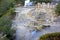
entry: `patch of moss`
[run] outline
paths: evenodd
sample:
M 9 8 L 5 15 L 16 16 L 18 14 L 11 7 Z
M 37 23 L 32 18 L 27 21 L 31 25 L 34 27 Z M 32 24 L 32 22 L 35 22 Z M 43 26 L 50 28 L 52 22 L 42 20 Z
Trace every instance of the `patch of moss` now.
M 55 32 L 57 33 L 49 33 L 44 35 L 39 38 L 39 40 L 60 40 L 60 32 Z

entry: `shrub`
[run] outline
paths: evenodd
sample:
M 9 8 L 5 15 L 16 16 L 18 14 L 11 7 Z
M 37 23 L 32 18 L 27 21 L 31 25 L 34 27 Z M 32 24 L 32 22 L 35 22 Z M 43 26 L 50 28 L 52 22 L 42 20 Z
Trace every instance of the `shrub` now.
M 42 3 L 42 2 L 49 3 L 53 1 L 51 0 L 30 0 L 37 3 L 39 2 Z
M 13 0 L 1 0 L 0 5 L 0 16 L 5 14 L 7 11 L 8 9 L 9 11 L 10 7 L 14 7 L 15 3 L 15 1 Z
M 15 31 L 14 31 L 11 29 L 12 25 L 12 21 L 11 16 L 14 12 L 14 8 L 13 8 L 15 4 L 15 0 L 1 0 L 0 3 L 0 33 L 3 33 L 2 38 L 6 33 L 6 36 L 0 40 L 13 40 L 13 35 Z
M 6 37 L 7 39 L 12 40 L 13 40 L 13 35 L 15 31 L 14 31 L 10 28 L 12 27 L 12 23 L 11 14 L 14 13 L 14 8 L 10 8 L 7 12 L 8 13 L 4 14 L 1 18 L 0 16 L 0 33 L 6 34 L 7 36 Z M 4 37 L 4 38 L 2 40 L 6 38 Z

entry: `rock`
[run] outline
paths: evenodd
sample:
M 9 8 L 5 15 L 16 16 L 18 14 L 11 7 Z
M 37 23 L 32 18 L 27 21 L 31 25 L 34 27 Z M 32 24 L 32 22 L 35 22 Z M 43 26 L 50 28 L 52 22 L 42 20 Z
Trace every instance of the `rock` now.
M 50 25 L 44 25 L 43 24 L 42 29 L 48 28 L 46 27 L 50 27 Z

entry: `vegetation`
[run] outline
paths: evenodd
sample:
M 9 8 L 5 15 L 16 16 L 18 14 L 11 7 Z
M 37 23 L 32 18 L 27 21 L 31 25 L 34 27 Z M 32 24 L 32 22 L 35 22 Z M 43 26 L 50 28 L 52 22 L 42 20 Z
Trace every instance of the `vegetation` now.
M 37 2 L 43 3 L 41 2 L 49 3 L 53 1 L 51 0 L 30 0 L 33 2 L 39 3 Z
M 17 4 L 21 4 L 24 5 L 25 0 L 15 0 Z
M 60 3 L 58 3 L 58 4 L 55 11 L 56 11 L 56 12 L 59 17 L 60 13 Z
M 31 2 L 38 3 L 38 2 L 43 3 L 41 2 L 49 3 L 47 2 L 51 3 L 53 1 L 51 0 L 30 0 Z M 17 4 L 21 4 L 24 5 L 25 0 L 15 0 Z
M 39 40 L 60 40 L 60 32 L 55 32 L 57 33 L 49 33 L 44 35 L 39 38 Z
M 11 16 L 14 12 L 14 10 L 15 0 L 0 0 L 0 34 L 3 36 L 0 36 L 4 38 L 0 38 L 0 40 L 13 40 L 13 35 L 15 31 L 12 29 L 11 30 L 12 25 L 12 21 Z M 2 33 L 4 34 L 1 34 Z M 5 37 L 5 35 L 6 35 L 6 36 Z
M 15 3 L 15 1 L 13 0 L 1 0 L 0 3 L 0 16 L 4 15 L 4 13 L 5 15 L 8 9 L 9 11 L 10 7 L 13 7 Z

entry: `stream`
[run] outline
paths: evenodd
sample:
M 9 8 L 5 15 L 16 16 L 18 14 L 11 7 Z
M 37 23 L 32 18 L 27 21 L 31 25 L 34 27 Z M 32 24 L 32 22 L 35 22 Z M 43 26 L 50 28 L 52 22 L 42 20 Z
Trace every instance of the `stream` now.
M 33 8 L 27 8 L 17 7 L 15 11 L 16 12 L 16 16 L 14 22 L 13 20 L 13 24 L 16 29 L 16 40 L 38 40 L 39 37 L 47 33 L 60 32 L 60 20 L 59 22 L 60 18 L 59 17 L 56 21 L 58 22 L 56 22 L 52 25 L 50 26 L 52 27 L 48 27 L 44 29 L 43 29 L 40 31 L 35 30 L 31 31 L 30 32 L 31 28 L 24 27 L 29 23 L 29 20 L 27 20 L 25 15 L 28 14 L 26 13 L 32 9 L 35 9 Z

